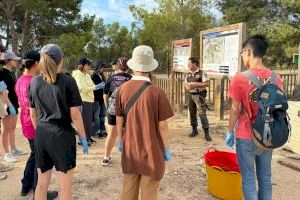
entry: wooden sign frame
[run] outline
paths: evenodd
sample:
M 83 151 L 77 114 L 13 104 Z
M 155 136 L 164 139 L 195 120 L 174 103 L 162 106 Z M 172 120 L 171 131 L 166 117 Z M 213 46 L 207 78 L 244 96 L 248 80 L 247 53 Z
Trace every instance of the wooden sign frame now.
M 239 43 L 239 47 L 238 52 L 240 54 L 240 53 L 242 49 L 242 44 L 246 35 L 246 24 L 244 23 L 237 23 L 239 24 L 234 24 L 226 26 L 215 28 L 203 31 L 202 30 L 199 34 L 200 40 L 200 60 L 199 64 L 201 69 L 203 69 L 203 36 L 210 33 L 214 33 L 223 32 L 227 31 L 238 30 Z M 220 78 L 229 77 L 229 75 L 222 74 L 218 75 L 210 74 L 208 75 L 212 78 Z M 242 69 L 242 60 L 241 55 L 239 55 L 238 56 L 238 71 L 239 73 Z
M 171 67 L 173 72 L 177 72 L 188 73 L 189 71 L 188 69 L 184 69 L 174 68 L 173 64 L 174 60 L 173 61 L 174 57 L 174 49 L 176 45 L 176 44 L 185 43 L 190 43 L 191 49 L 190 47 L 189 57 L 192 57 L 193 53 L 193 44 L 194 46 L 192 38 L 188 39 L 185 39 L 172 41 L 171 56 Z

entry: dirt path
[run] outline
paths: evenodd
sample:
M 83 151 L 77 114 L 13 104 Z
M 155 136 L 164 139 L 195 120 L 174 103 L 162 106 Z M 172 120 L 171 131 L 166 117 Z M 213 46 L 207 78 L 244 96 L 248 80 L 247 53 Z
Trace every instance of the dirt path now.
M 201 157 L 209 145 L 205 143 L 202 134 L 198 137 L 191 139 L 186 136 L 190 130 L 187 119 L 183 116 L 177 115 L 172 121 L 170 126 L 171 140 L 171 148 L 173 156 L 173 160 L 168 163 L 166 169 L 166 174 L 160 185 L 159 199 L 166 200 L 211 200 L 216 199 L 207 192 L 205 175 L 203 173 L 203 169 L 201 165 Z M 120 197 L 120 193 L 122 185 L 122 176 L 120 164 L 120 156 L 114 148 L 113 157 L 113 164 L 109 167 L 102 167 L 101 163 L 104 152 L 104 140 L 97 140 L 97 144 L 92 147 L 88 156 L 82 155 L 82 151 L 78 147 L 78 153 L 77 166 L 74 177 L 73 198 L 83 200 L 91 199 L 92 200 L 118 200 Z M 300 193 L 299 187 L 300 183 L 300 173 L 277 164 L 277 160 L 281 157 L 283 150 L 277 150 L 274 155 L 273 164 L 273 200 L 292 200 L 299 199 Z M 31 199 L 30 196 L 23 198 L 20 197 L 21 181 L 22 175 L 28 155 L 17 158 L 19 162 L 15 164 L 15 168 L 11 171 L 7 173 L 9 177 L 5 180 L 0 182 L 0 200 Z M 213 143 L 218 149 L 223 150 L 227 149 L 224 145 L 223 137 L 227 122 L 216 122 L 210 114 Z M 17 134 L 17 143 L 21 149 L 29 150 L 27 142 L 21 134 L 20 128 L 18 125 Z M 58 190 L 58 180 L 57 173 L 54 171 L 50 189 L 53 190 Z M 3 151 L 1 147 L 0 154 L 1 161 L 3 157 Z

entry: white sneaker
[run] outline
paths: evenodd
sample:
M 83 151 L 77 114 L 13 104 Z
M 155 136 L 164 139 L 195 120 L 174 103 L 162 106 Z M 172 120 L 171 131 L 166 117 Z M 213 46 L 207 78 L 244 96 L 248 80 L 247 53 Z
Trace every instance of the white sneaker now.
M 0 180 L 3 180 L 7 178 L 7 175 L 1 172 L 0 173 Z
M 14 149 L 12 149 L 11 152 L 14 156 L 24 155 L 28 153 L 27 152 L 20 150 L 16 148 Z
M 4 160 L 11 163 L 16 162 L 17 162 L 17 160 L 11 152 L 7 153 L 6 153 L 4 157 Z
M 112 160 L 111 156 L 107 157 L 106 157 L 103 159 L 102 166 L 109 166 Z

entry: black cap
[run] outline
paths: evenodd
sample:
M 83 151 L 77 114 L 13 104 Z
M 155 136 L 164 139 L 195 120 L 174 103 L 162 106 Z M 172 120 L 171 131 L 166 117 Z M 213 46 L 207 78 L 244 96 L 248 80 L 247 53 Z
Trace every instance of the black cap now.
M 40 58 L 40 53 L 38 51 L 34 50 L 29 50 L 31 51 L 26 52 L 24 57 L 23 60 L 30 60 L 36 62 L 36 61 L 39 62 Z
M 98 60 L 95 64 L 95 70 L 98 70 L 100 68 L 104 68 L 105 66 L 105 65 L 102 61 Z
M 85 57 L 83 57 L 79 60 L 78 64 L 81 65 L 83 65 L 88 64 L 88 65 L 92 64 L 92 61 Z

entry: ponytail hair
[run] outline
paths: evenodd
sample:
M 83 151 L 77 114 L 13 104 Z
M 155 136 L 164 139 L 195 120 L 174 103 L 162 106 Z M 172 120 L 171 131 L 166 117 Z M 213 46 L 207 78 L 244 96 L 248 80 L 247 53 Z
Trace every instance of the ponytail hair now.
M 42 55 L 39 63 L 41 68 L 42 74 L 45 81 L 50 84 L 55 84 L 55 83 L 57 79 L 58 70 L 59 70 L 61 63 L 62 65 L 62 60 L 54 59 L 51 57 L 46 53 Z
M 38 61 L 32 60 L 28 59 L 30 60 L 23 60 L 21 65 L 20 66 L 20 71 L 22 71 L 22 73 L 25 69 L 29 69 Z
M 24 58 L 23 56 L 21 67 L 20 65 L 20 70 L 23 71 L 26 69 L 30 70 L 34 65 L 40 61 L 40 53 L 38 51 L 34 50 L 31 50 L 26 52 Z

